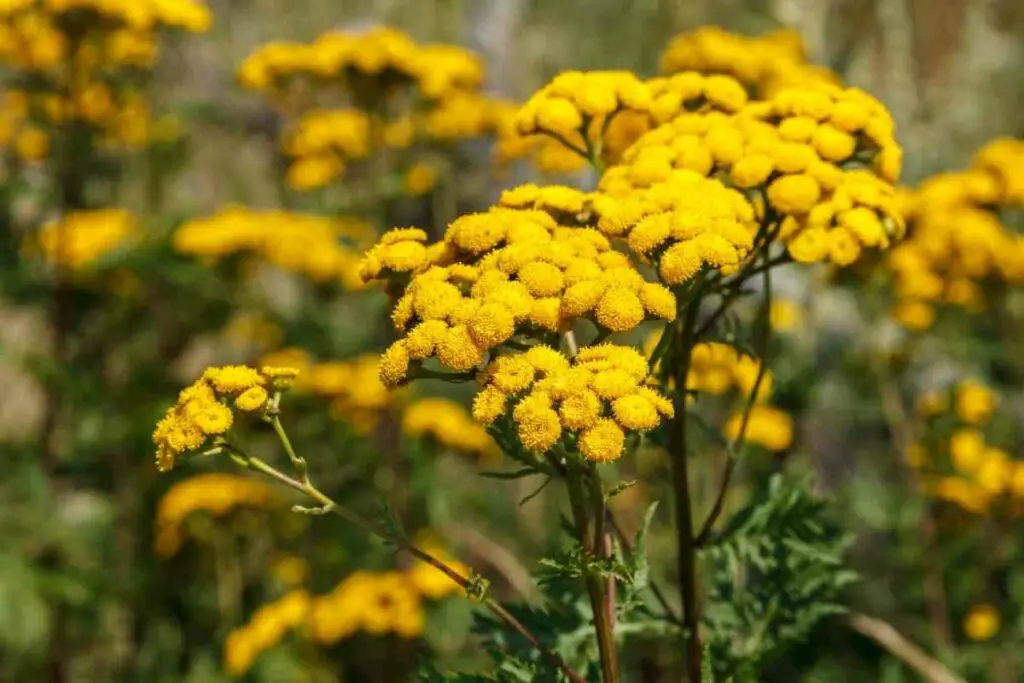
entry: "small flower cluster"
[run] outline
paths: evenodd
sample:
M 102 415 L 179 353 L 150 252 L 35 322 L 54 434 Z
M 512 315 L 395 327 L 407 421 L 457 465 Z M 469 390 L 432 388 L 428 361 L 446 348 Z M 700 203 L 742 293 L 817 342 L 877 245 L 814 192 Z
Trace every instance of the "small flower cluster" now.
M 156 447 L 156 462 L 158 470 L 165 472 L 171 470 L 182 455 L 201 450 L 213 438 L 224 436 L 234 423 L 235 413 L 255 414 L 262 410 L 270 399 L 272 392 L 281 391 L 290 387 L 296 375 L 296 369 L 265 367 L 259 370 L 244 366 L 209 367 L 199 379 L 180 393 L 177 401 L 157 424 L 152 438 Z
M 762 367 L 760 361 L 727 344 L 716 342 L 703 342 L 694 346 L 691 356 L 690 368 L 687 377 L 687 391 L 721 395 L 735 388 L 743 398 L 750 396 Z M 772 394 L 772 380 L 770 372 L 766 370 L 762 379 L 756 399 L 760 401 L 766 400 Z
M 934 323 L 937 306 L 946 305 L 973 311 L 981 310 L 986 304 L 986 286 L 995 283 L 1018 285 L 1024 282 L 1024 238 L 1004 224 L 1002 214 L 1007 209 L 1021 209 L 1024 204 L 1024 141 L 999 138 L 978 151 L 969 170 L 937 175 L 925 181 L 919 188 L 904 195 L 902 209 L 908 221 L 908 237 L 890 253 L 887 263 L 892 275 L 895 303 L 892 314 L 899 323 L 912 330 L 925 330 Z
M 354 91 L 370 88 L 382 92 L 403 84 L 415 84 L 423 95 L 432 99 L 441 99 L 452 92 L 477 88 L 483 80 L 483 63 L 476 54 L 459 46 L 438 44 L 417 44 L 406 34 L 391 27 L 378 27 L 362 32 L 333 31 L 321 35 L 310 44 L 277 42 L 266 44 L 247 57 L 238 70 L 238 76 L 243 85 L 255 91 L 281 90 L 295 77 L 312 77 L 339 81 Z
M 103 147 L 139 147 L 154 139 L 165 139 L 175 134 L 172 124 L 152 120 L 144 92 L 131 84 L 133 71 L 152 69 L 158 52 L 157 31 L 169 28 L 197 32 L 207 31 L 212 21 L 207 6 L 195 0 L 50 0 L 9 2 L 0 7 L 0 61 L 21 73 L 28 89 L 9 93 L 20 102 L 21 115 L 17 119 L 26 124 L 19 137 L 18 153 L 24 158 L 35 160 L 46 156 L 49 136 L 72 120 L 91 128 Z
M 1015 499 L 1024 497 L 1024 463 L 1015 461 L 1006 450 L 988 443 L 983 430 L 992 418 L 998 405 L 998 395 L 993 389 L 975 379 L 967 379 L 944 391 L 927 391 L 918 396 L 917 414 L 927 422 L 929 428 L 921 442 L 912 445 L 905 457 L 911 466 L 924 471 L 926 489 L 937 498 L 949 501 L 967 511 L 980 514 L 988 511 L 1009 493 Z
M 786 450 L 792 444 L 793 436 L 793 429 L 792 418 L 786 413 L 777 407 L 761 404 L 755 404 L 751 409 L 744 429 L 744 417 L 742 413 L 733 415 L 726 423 L 723 433 L 729 440 L 736 441 L 743 431 L 744 442 L 761 446 L 775 452 Z
M 283 141 L 284 150 L 292 161 L 287 173 L 287 180 L 290 186 L 299 190 L 309 190 L 324 186 L 342 175 L 348 161 L 365 157 L 369 151 L 370 123 L 369 117 L 358 109 L 317 109 L 306 113 L 286 130 Z
M 691 170 L 671 170 L 663 179 L 653 184 L 641 193 L 633 193 L 616 186 L 614 173 L 605 174 L 601 186 L 605 193 L 594 198 L 592 202 L 598 229 L 608 235 L 625 239 L 632 252 L 656 265 L 662 281 L 670 285 L 680 285 L 690 280 L 706 266 L 732 273 L 752 250 L 757 230 L 753 208 L 741 193 Z
M 574 441 L 582 455 L 590 461 L 606 462 L 618 459 L 624 452 L 626 433 L 646 431 L 657 427 L 664 417 L 671 417 L 674 412 L 672 402 L 645 383 L 648 375 L 647 361 L 641 353 L 629 347 L 603 344 L 582 348 L 572 362 L 551 347 L 535 346 L 525 353 L 498 357 L 486 370 L 484 387 L 474 401 L 473 416 L 488 426 L 502 419 L 511 419 L 520 442 L 527 451 L 545 453 L 565 437 Z
M 404 410 L 401 423 L 402 431 L 408 436 L 419 439 L 431 439 L 444 448 L 477 455 L 483 458 L 491 458 L 497 454 L 497 445 L 485 428 L 471 418 L 468 412 L 462 405 L 445 398 L 432 397 L 420 399 L 412 402 Z M 376 362 L 373 370 L 376 377 Z
M 536 93 L 525 103 L 516 116 L 516 132 L 522 136 L 549 136 L 565 146 L 565 150 L 579 156 L 600 157 L 607 163 L 616 163 L 625 149 L 650 128 L 666 122 L 686 111 L 716 110 L 731 113 L 739 112 L 747 103 L 747 94 L 739 83 L 727 76 L 707 76 L 694 72 L 642 81 L 628 71 L 566 71 Z M 528 142 L 520 147 L 520 155 L 532 150 Z
M 384 412 L 392 406 L 396 396 L 381 383 L 378 373 L 379 357 L 374 354 L 360 356 L 344 361 L 314 362 L 306 352 L 300 349 L 285 349 L 267 355 L 261 361 L 261 365 L 294 367 L 300 370 L 293 387 L 296 393 L 308 392 L 331 400 L 330 408 L 333 416 L 347 423 L 357 432 L 363 434 L 368 433 L 375 428 Z
M 289 633 L 302 627 L 307 623 L 312 605 L 312 598 L 306 590 L 299 589 L 290 592 L 274 602 L 264 605 L 257 609 L 251 618 L 245 625 L 230 632 L 224 644 L 224 664 L 226 672 L 233 676 L 241 676 L 247 672 L 260 654 L 277 644 Z
M 670 42 L 661 56 L 661 71 L 671 73 L 692 70 L 708 73 L 727 74 L 739 80 L 753 93 L 768 98 L 783 88 L 817 82 L 838 83 L 838 77 L 827 69 L 806 63 L 804 47 L 798 33 L 783 28 L 754 38 L 731 33 L 712 25 L 679 35 Z
M 273 489 L 264 484 L 247 477 L 216 473 L 195 475 L 174 485 L 161 497 L 157 507 L 155 551 L 157 555 L 164 557 L 172 556 L 180 549 L 185 537 L 184 523 L 189 516 L 197 512 L 206 512 L 214 516 L 222 516 L 240 507 L 264 508 L 275 500 Z
M 384 384 L 393 386 L 407 379 L 410 362 L 435 357 L 448 369 L 465 372 L 482 362 L 486 352 L 503 344 L 519 333 L 546 333 L 562 331 L 573 319 L 588 317 L 602 328 L 615 332 L 632 330 L 648 318 L 675 319 L 676 297 L 661 284 L 646 282 L 624 254 L 613 250 L 607 239 L 594 230 L 560 227 L 549 214 L 537 211 L 498 208 L 482 213 L 463 216 L 450 224 L 444 241 L 450 266 L 434 266 L 415 274 L 392 310 L 396 329 L 405 335 L 385 352 L 381 368 Z M 417 246 L 416 254 L 426 260 L 427 248 L 418 242 L 398 241 L 407 231 L 386 234 L 378 246 L 383 250 L 393 250 L 400 245 Z M 377 266 L 385 261 L 377 246 L 368 253 L 363 269 L 364 276 L 388 274 Z M 411 265 L 413 258 L 399 265 Z
M 338 281 L 350 290 L 363 287 L 357 271 L 360 252 L 372 233 L 368 225 L 355 219 L 337 219 L 321 216 L 276 210 L 256 210 L 243 207 L 228 207 L 210 216 L 190 220 L 179 227 L 173 237 L 173 248 L 180 253 L 201 258 L 218 259 L 239 252 L 254 254 L 284 270 L 305 275 L 318 282 Z
M 78 270 L 91 265 L 125 244 L 137 232 L 136 218 L 124 209 L 112 208 L 72 212 L 61 219 L 46 223 L 24 247 L 30 252 L 36 249 L 50 262 L 71 270 Z

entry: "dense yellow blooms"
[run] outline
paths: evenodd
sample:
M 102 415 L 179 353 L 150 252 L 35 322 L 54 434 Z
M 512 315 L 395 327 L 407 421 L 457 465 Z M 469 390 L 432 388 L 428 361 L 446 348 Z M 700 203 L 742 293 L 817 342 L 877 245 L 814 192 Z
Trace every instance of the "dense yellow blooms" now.
M 312 604 L 310 595 L 304 590 L 295 590 L 274 602 L 262 606 L 256 610 L 248 622 L 230 632 L 224 644 L 224 667 L 228 674 L 239 677 L 249 670 L 259 655 L 268 650 L 278 643 L 289 633 L 303 626 L 308 620 Z
M 417 44 L 406 34 L 391 27 L 376 27 L 363 32 L 333 31 L 321 35 L 310 44 L 275 42 L 263 45 L 245 59 L 238 71 L 239 80 L 246 87 L 258 91 L 273 90 L 285 86 L 290 78 L 303 75 L 337 80 L 345 85 L 356 98 L 384 95 L 396 85 L 414 84 L 426 98 L 440 99 L 454 92 L 478 88 L 483 78 L 483 63 L 476 54 L 459 46 L 436 44 Z
M 479 423 L 474 421 L 463 406 L 453 401 L 442 398 L 425 398 L 414 401 L 406 407 L 403 413 L 401 425 L 404 433 L 414 438 L 430 438 L 445 448 L 488 457 L 497 453 L 497 445 L 493 439 Z
M 793 429 L 792 420 L 788 414 L 771 406 L 755 404 L 751 409 L 744 434 L 744 439 L 746 443 L 758 445 L 772 451 L 783 451 L 791 445 L 793 437 Z M 734 441 L 738 439 L 743 425 L 743 414 L 737 414 L 732 416 L 726 424 L 724 431 L 725 436 Z
M 547 452 L 567 433 L 577 433 L 580 453 L 589 460 L 604 462 L 620 458 L 624 448 L 626 432 L 654 429 L 662 419 L 673 415 L 673 403 L 645 384 L 648 373 L 647 362 L 641 353 L 629 347 L 601 344 L 582 348 L 572 362 L 550 347 L 537 346 L 522 354 L 501 356 L 488 366 L 483 389 L 474 402 L 473 416 L 487 425 L 510 417 L 523 448 L 536 452 Z
M 340 109 L 334 110 L 316 109 L 305 114 L 285 131 L 283 141 L 284 151 L 293 159 L 287 175 L 289 184 L 296 189 L 307 190 L 321 187 L 340 176 L 349 161 L 365 157 L 369 152 L 370 120 L 368 115 L 356 109 Z
M 392 318 L 402 337 L 383 355 L 381 373 L 384 384 L 395 385 L 406 380 L 411 365 L 435 356 L 446 369 L 466 372 L 483 361 L 485 353 L 503 344 L 516 335 L 563 331 L 575 319 L 586 317 L 613 333 L 631 330 L 647 319 L 675 319 L 675 295 L 661 284 L 646 282 L 624 254 L 612 249 L 609 240 L 594 229 L 560 227 L 549 213 L 536 210 L 496 207 L 487 212 L 463 216 L 450 224 L 442 244 L 426 247 L 423 232 L 405 229 L 385 234 L 380 243 L 368 252 L 360 269 L 365 278 L 413 274 L 394 304 Z
M 661 70 L 668 73 L 693 70 L 698 72 L 727 74 L 736 78 L 753 92 L 763 97 L 768 97 L 786 87 L 814 82 L 838 83 L 838 77 L 827 69 L 805 63 L 803 43 L 797 33 L 786 29 L 775 31 L 756 37 L 748 37 L 730 33 L 716 26 L 706 26 L 678 36 L 671 41 L 661 56 Z
M 181 546 L 186 532 L 182 525 L 189 516 L 197 512 L 206 512 L 214 516 L 221 516 L 239 507 L 265 507 L 274 501 L 273 489 L 263 483 L 246 477 L 216 473 L 195 475 L 176 484 L 163 495 L 157 506 L 155 552 L 164 557 L 174 555 Z
M 136 218 L 129 212 L 123 209 L 110 208 L 70 213 L 62 219 L 47 223 L 40 229 L 35 238 L 26 245 L 30 250 L 37 246 L 48 261 L 73 270 L 86 267 L 124 244 L 136 231 Z
M 597 218 L 597 227 L 607 235 L 624 239 L 634 253 L 657 264 L 659 276 L 667 285 L 678 285 L 686 282 L 706 267 L 732 273 L 753 248 L 756 231 L 753 208 L 741 193 L 691 170 L 674 170 L 669 167 L 661 178 L 639 193 L 619 181 L 624 180 L 620 167 L 605 174 L 598 188 L 605 194 L 593 198 L 591 205 Z
M 1024 207 L 1024 140 L 997 139 L 979 150 L 969 171 L 939 174 L 927 180 L 917 190 L 904 192 L 900 197 L 901 209 L 908 220 L 908 238 L 890 253 L 887 263 L 892 275 L 892 289 L 895 300 L 893 315 L 902 325 L 914 330 L 926 330 L 935 321 L 938 306 L 950 306 L 976 312 L 984 307 L 987 285 L 998 283 L 1017 285 L 1024 283 L 1024 238 L 1003 223 L 1002 211 Z
M 962 629 L 965 635 L 971 640 L 979 642 L 990 640 L 999 632 L 1001 620 L 998 610 L 992 604 L 980 604 L 972 607 L 964 617 Z
M 157 32 L 172 28 L 196 32 L 208 30 L 212 19 L 206 5 L 195 0 L 49 0 L 34 2 L 9 2 L 0 7 L 0 62 L 14 69 L 28 89 L 10 92 L 23 103 L 20 116 L 9 117 L 6 105 L 0 128 L 0 141 L 13 140 L 16 153 L 23 159 L 34 161 L 42 159 L 49 151 L 49 137 L 72 120 L 91 128 L 99 147 L 140 147 L 165 135 L 168 125 L 152 119 L 145 94 L 134 85 L 134 72 L 154 67 L 158 50 Z
M 768 101 L 751 103 L 734 116 L 715 111 L 685 113 L 647 133 L 624 153 L 621 164 L 606 171 L 598 190 L 616 199 L 621 206 L 615 221 L 606 221 L 622 232 L 651 212 L 649 195 L 684 169 L 703 176 L 715 175 L 706 185 L 723 182 L 742 190 L 763 189 L 774 218 L 783 220 L 777 238 L 787 245 L 790 255 L 799 262 L 828 261 L 844 266 L 856 261 L 864 248 L 884 249 L 903 234 L 904 225 L 891 183 L 898 177 L 902 151 L 894 141 L 892 118 L 878 101 L 858 90 L 820 84 L 784 90 Z M 874 170 L 846 168 L 855 160 L 871 161 Z M 690 199 L 691 206 L 700 204 L 699 199 Z M 692 266 L 695 259 L 685 259 Z
M 379 636 L 393 634 L 406 638 L 416 638 L 422 633 L 425 618 L 419 594 L 407 575 L 398 571 L 378 573 L 360 571 L 350 575 L 327 594 L 317 597 L 309 617 L 309 627 L 310 635 L 314 641 L 323 644 L 330 644 L 348 637 L 360 631 Z
M 973 425 L 981 424 L 988 421 L 998 402 L 998 397 L 995 391 L 975 380 L 966 380 L 956 387 L 955 404 L 957 416 L 965 423 Z
M 328 217 L 277 210 L 257 210 L 240 207 L 229 207 L 207 217 L 193 219 L 178 227 L 173 238 L 173 247 L 180 253 L 203 258 L 220 259 L 237 252 L 252 253 L 285 270 L 305 275 L 318 282 L 338 281 L 348 288 L 357 289 L 363 287 L 357 271 L 361 251 L 371 234 L 369 225 L 354 219 L 333 219 Z
M 687 378 L 687 390 L 716 395 L 725 394 L 734 388 L 744 397 L 749 396 L 755 385 L 760 368 L 760 361 L 743 353 L 736 348 L 727 344 L 716 342 L 703 342 L 694 346 L 691 354 L 690 369 Z M 765 370 L 758 391 L 757 400 L 762 401 L 768 398 L 772 391 L 772 376 L 769 370 Z
M 266 389 L 283 390 L 298 371 L 290 368 L 264 368 L 258 370 L 245 366 L 209 367 L 199 379 L 180 393 L 177 401 L 157 424 L 152 438 L 156 447 L 156 465 L 161 472 L 171 470 L 180 456 L 202 449 L 211 438 L 224 435 L 231 427 L 235 419 L 234 408 L 246 413 L 261 410 L 269 397 Z
M 715 110 L 730 113 L 739 112 L 748 102 L 747 94 L 739 83 L 730 77 L 718 75 L 707 76 L 692 72 L 642 81 L 628 71 L 565 71 L 527 100 L 516 116 L 516 131 L 523 136 L 549 136 L 563 146 L 563 153 L 601 160 L 606 163 L 617 163 L 624 151 L 644 133 L 684 112 Z M 566 170 L 573 170 L 573 163 L 566 163 Z

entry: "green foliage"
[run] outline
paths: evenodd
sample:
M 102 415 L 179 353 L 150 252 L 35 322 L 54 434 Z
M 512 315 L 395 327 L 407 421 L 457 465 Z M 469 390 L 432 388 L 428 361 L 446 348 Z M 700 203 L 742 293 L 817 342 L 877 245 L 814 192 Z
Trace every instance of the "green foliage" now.
M 802 642 L 823 619 L 846 611 L 841 601 L 843 589 L 856 579 L 856 573 L 844 568 L 843 555 L 851 540 L 829 517 L 827 500 L 814 495 L 808 478 L 788 478 L 777 473 L 748 505 L 733 516 L 723 531 L 702 554 L 709 592 L 703 623 L 709 634 L 708 653 L 718 676 L 735 675 L 738 681 L 751 680 L 762 665 Z

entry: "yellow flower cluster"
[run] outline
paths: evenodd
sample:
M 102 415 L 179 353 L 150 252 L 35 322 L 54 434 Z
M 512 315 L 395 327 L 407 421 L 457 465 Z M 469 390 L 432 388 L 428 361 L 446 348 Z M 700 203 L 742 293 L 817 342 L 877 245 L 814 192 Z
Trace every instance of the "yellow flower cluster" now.
M 815 82 L 839 83 L 838 77 L 828 69 L 806 63 L 802 41 L 796 32 L 785 29 L 774 31 L 758 37 L 749 37 L 731 33 L 715 26 L 706 26 L 678 36 L 671 41 L 661 56 L 661 71 L 671 73 L 691 70 L 707 73 L 727 74 L 736 78 L 759 97 L 769 97 L 783 88 Z
M 931 326 L 936 316 L 936 306 L 945 305 L 976 311 L 985 306 L 985 288 L 988 283 L 1024 284 L 1024 238 L 1002 223 L 1001 211 L 1024 207 L 1024 140 L 998 139 L 978 151 L 970 170 L 940 174 L 925 181 L 917 190 L 906 193 L 902 198 L 902 209 L 908 221 L 908 238 L 891 252 L 887 262 L 893 278 L 894 318 L 908 329 L 923 330 Z
M 625 239 L 631 250 L 642 258 L 656 264 L 660 278 L 669 286 L 686 283 L 706 266 L 728 273 L 736 269 L 753 248 L 756 231 L 754 209 L 741 193 L 692 170 L 671 169 L 659 180 L 642 191 L 627 187 L 622 174 L 617 172 L 625 167 L 616 167 L 604 175 L 598 188 L 603 193 L 593 198 L 592 207 L 598 217 L 597 228 L 606 234 Z
M 169 133 L 167 124 L 152 121 L 144 93 L 130 85 L 119 85 L 125 71 L 152 68 L 158 53 L 158 39 L 155 31 L 170 27 L 196 32 L 208 30 L 211 20 L 208 8 L 197 0 L 50 0 L 35 2 L 7 2 L 0 6 L 0 62 L 31 75 L 32 90 L 11 93 L 21 100 L 24 120 L 30 112 L 35 124 L 26 127 L 18 139 L 17 151 L 24 158 L 36 160 L 46 154 L 47 127 L 57 127 L 72 119 L 93 127 L 104 145 L 139 147 L 155 137 L 161 139 Z
M 175 554 L 183 543 L 185 532 L 183 525 L 186 519 L 194 513 L 202 511 L 215 516 L 221 516 L 240 507 L 265 507 L 274 501 L 273 490 L 265 484 L 246 477 L 217 473 L 210 473 L 193 476 L 173 485 L 161 498 L 157 506 L 155 551 L 158 556 L 167 557 Z
M 229 634 L 224 644 L 224 667 L 233 676 L 245 675 L 260 655 L 279 643 L 290 631 L 321 645 L 331 645 L 360 631 L 376 636 L 392 634 L 409 639 L 419 637 L 425 625 L 424 600 L 436 600 L 458 592 L 460 588 L 450 577 L 427 563 L 418 561 L 404 571 L 358 571 L 345 578 L 331 592 L 313 597 L 303 589 L 296 589 L 274 602 L 258 608 L 249 621 Z M 469 575 L 468 567 L 448 556 L 432 536 L 417 534 L 416 545 L 464 577 Z M 289 583 L 299 583 L 308 573 L 308 567 L 302 558 L 287 557 Z
M 46 223 L 26 246 L 29 251 L 37 248 L 48 261 L 72 270 L 76 270 L 90 265 L 121 246 L 136 232 L 136 218 L 129 212 L 122 209 L 112 208 L 73 212 L 60 219 Z
M 304 590 L 296 590 L 288 593 L 276 601 L 259 607 L 247 623 L 229 633 L 224 644 L 224 664 L 226 672 L 233 676 L 241 676 L 249 670 L 258 656 L 278 643 L 290 632 L 303 627 L 308 620 L 312 604 L 311 596 Z
M 411 403 L 404 411 L 401 425 L 404 433 L 414 438 L 434 440 L 444 448 L 478 455 L 482 457 L 491 457 L 497 454 L 497 445 L 484 427 L 474 421 L 463 406 L 449 399 L 434 397 L 420 399 Z
M 171 470 L 180 456 L 202 449 L 210 438 L 222 436 L 232 427 L 236 411 L 253 414 L 262 410 L 270 398 L 270 393 L 288 388 L 294 380 L 297 371 L 292 368 L 265 367 L 259 370 L 244 366 L 209 367 L 199 379 L 180 393 L 177 401 L 157 424 L 152 438 L 156 447 L 156 466 L 162 472 Z
M 242 207 L 229 207 L 207 217 L 193 219 L 178 227 L 173 238 L 174 249 L 180 253 L 203 258 L 219 259 L 237 252 L 252 253 L 287 271 L 303 274 L 318 282 L 340 281 L 346 288 L 357 289 L 363 287 L 357 271 L 360 252 L 372 233 L 368 224 L 354 219 L 336 219 L 324 216 L 276 210 L 258 210 Z
M 791 445 L 793 438 L 793 429 L 792 418 L 785 412 L 775 407 L 756 403 L 751 409 L 747 422 L 744 437 L 745 442 L 758 445 L 772 451 L 783 451 Z M 734 441 L 739 437 L 743 422 L 743 413 L 732 415 L 725 426 L 724 433 L 727 438 Z
M 615 163 L 629 145 L 652 127 L 665 123 L 683 112 L 713 109 L 730 113 L 739 112 L 747 103 L 747 94 L 738 82 L 728 76 L 707 76 L 694 72 L 642 81 L 629 71 L 566 71 L 536 93 L 525 103 L 516 116 L 516 130 L 522 136 L 548 135 L 566 146 L 565 152 L 586 156 L 600 156 L 606 163 Z M 532 150 L 528 143 L 519 149 L 520 155 Z
M 394 634 L 404 638 L 415 638 L 422 634 L 425 620 L 422 599 L 438 599 L 459 590 L 459 586 L 446 575 L 429 564 L 418 561 L 406 571 L 374 572 L 361 571 L 351 574 L 330 592 L 316 599 L 310 617 L 309 630 L 313 641 L 323 644 L 331 644 L 361 631 L 374 635 Z M 420 542 L 418 546 L 443 562 L 465 577 L 468 572 L 465 566 L 449 557 L 434 544 Z
M 417 228 L 391 229 L 381 237 L 378 242 L 364 254 L 358 268 L 359 275 L 364 283 L 383 281 L 387 283 L 389 291 L 401 292 L 407 285 L 410 277 L 415 273 L 425 270 L 430 266 L 442 263 L 447 256 L 447 245 L 443 243 L 427 245 L 428 237 L 426 232 Z
M 238 71 L 239 80 L 248 88 L 258 91 L 279 89 L 295 76 L 310 76 L 327 79 L 338 79 L 358 97 L 366 90 L 385 91 L 397 85 L 413 83 L 426 98 L 441 99 L 453 92 L 477 88 L 483 80 L 483 63 L 477 54 L 458 46 L 439 44 L 417 44 L 406 34 L 391 27 L 378 27 L 362 32 L 328 32 L 318 37 L 311 44 L 276 42 L 262 46 L 244 60 Z
M 703 342 L 693 346 L 690 368 L 687 378 L 687 391 L 721 395 L 735 388 L 744 399 L 753 391 L 761 365 L 758 360 L 741 352 L 736 348 L 727 344 L 716 342 Z M 770 372 L 766 370 L 762 379 L 756 399 L 761 402 L 770 397 L 772 390 L 772 377 Z
M 520 332 L 558 332 L 575 319 L 586 317 L 612 333 L 633 330 L 647 318 L 675 319 L 676 297 L 661 284 L 646 282 L 624 253 L 613 250 L 608 240 L 595 230 L 562 227 L 546 212 L 495 208 L 487 212 L 462 216 L 450 225 L 445 236 L 444 249 L 435 262 L 448 261 L 450 266 L 434 266 L 414 274 L 394 308 L 392 316 L 397 330 L 406 336 L 392 344 L 382 357 L 381 378 L 390 387 L 406 380 L 410 365 L 434 356 L 447 369 L 466 372 L 483 361 L 485 352 L 498 347 Z M 392 250 L 407 246 L 416 257 L 403 260 L 400 265 L 423 267 L 429 250 L 418 241 L 398 241 L 409 230 L 400 230 L 384 235 L 380 244 L 369 252 L 363 266 L 364 277 L 386 272 L 378 266 L 386 261 L 377 249 Z
M 380 381 L 378 371 L 379 356 L 372 354 L 359 356 L 347 361 L 314 362 L 306 351 L 290 348 L 267 354 L 261 361 L 260 366 L 284 366 L 296 368 L 299 372 L 293 387 L 296 392 L 308 392 L 331 400 L 330 408 L 333 416 L 346 422 L 359 434 L 370 433 L 378 423 L 382 415 L 395 401 L 395 393 L 388 390 Z
M 738 115 L 727 115 L 714 111 L 683 114 L 642 136 L 623 156 L 622 164 L 605 172 L 598 189 L 628 205 L 621 213 L 636 215 L 646 190 L 669 179 L 677 168 L 726 179 L 732 187 L 750 192 L 763 190 L 768 206 L 755 202 L 759 215 L 769 208 L 775 217 L 784 218 L 779 236 L 795 260 L 805 262 L 828 260 L 844 266 L 856 260 L 864 247 L 884 249 L 903 233 L 903 221 L 898 212 L 892 183 L 898 177 L 902 152 L 894 140 L 892 118 L 881 104 L 860 90 L 823 85 L 784 90 L 769 101 L 749 103 Z M 873 162 L 874 171 L 845 166 Z
M 341 175 L 350 160 L 363 158 L 369 153 L 370 117 L 357 109 L 341 109 L 318 109 L 306 113 L 285 132 L 283 143 L 285 152 L 293 159 L 287 174 L 288 184 L 297 190 L 310 190 L 324 186 Z
M 949 501 L 970 512 L 984 513 L 1008 493 L 1017 499 L 1024 498 L 1024 462 L 1015 461 L 1004 449 L 988 444 L 982 430 L 992 417 L 998 404 L 998 394 L 990 387 L 975 379 L 965 379 L 947 391 L 926 391 L 918 397 L 916 410 L 919 416 L 929 421 L 954 413 L 957 425 L 950 434 L 935 429 L 936 435 L 911 446 L 905 456 L 910 466 L 927 471 L 926 488 L 935 497 Z M 950 469 L 944 468 L 940 462 L 948 462 Z
M 472 415 L 481 422 L 490 425 L 502 418 L 511 418 L 520 442 L 529 451 L 543 453 L 554 447 L 564 436 L 574 438 L 581 454 L 589 460 L 600 462 L 616 460 L 624 452 L 626 433 L 650 430 L 674 413 L 672 402 L 645 384 L 648 374 L 647 361 L 641 353 L 629 347 L 607 344 L 583 347 L 572 361 L 548 346 L 536 346 L 521 354 L 500 356 L 487 367 L 484 389 L 475 398 Z

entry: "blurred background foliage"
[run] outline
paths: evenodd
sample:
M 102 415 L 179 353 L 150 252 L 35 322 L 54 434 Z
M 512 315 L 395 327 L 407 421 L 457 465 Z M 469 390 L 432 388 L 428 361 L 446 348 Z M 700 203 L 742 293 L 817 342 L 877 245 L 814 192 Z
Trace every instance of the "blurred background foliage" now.
M 427 405 L 418 420 L 407 406 L 430 394 L 465 403 L 469 392 L 430 381 L 398 396 L 374 395 L 376 351 L 386 339 L 385 301 L 378 291 L 353 293 L 244 258 L 210 262 L 174 251 L 170 237 L 180 225 L 230 206 L 346 215 L 351 198 L 328 192 L 306 195 L 284 188 L 279 138 L 286 123 L 263 97 L 237 85 L 237 65 L 258 46 L 276 40 L 309 41 L 325 31 L 390 24 L 420 41 L 449 42 L 476 50 L 486 63 L 485 91 L 519 102 L 564 69 L 627 69 L 651 75 L 672 36 L 710 24 L 750 36 L 789 26 L 803 37 L 810 62 L 829 66 L 891 108 L 905 153 L 903 182 L 912 186 L 938 171 L 965 168 L 977 149 L 994 136 L 1024 137 L 1024 6 L 1012 0 L 764 0 L 350 1 L 211 0 L 212 27 L 202 35 L 170 35 L 144 91 L 152 109 L 171 116 L 173 133 L 104 167 L 88 168 L 89 201 L 73 206 L 46 193 L 55 166 L 20 169 L 4 187 L 6 212 L 0 296 L 0 463 L 0 681 L 35 681 L 394 681 L 408 678 L 425 652 L 443 666 L 483 666 L 471 629 L 472 607 L 403 559 L 335 520 L 290 514 L 290 497 L 204 463 L 159 479 L 151 463 L 153 425 L 178 391 L 210 364 L 257 361 L 275 353 L 311 378 L 289 399 L 288 426 L 326 491 L 367 508 L 387 497 L 406 526 L 430 535 L 431 544 L 482 569 L 500 596 L 538 600 L 529 572 L 557 548 L 559 499 L 545 494 L 520 507 L 537 483 L 476 478 L 476 471 L 502 467 L 492 445 L 450 403 Z M 947 320 L 913 345 L 891 327 L 884 291 L 813 272 L 786 272 L 778 280 L 790 308 L 777 311 L 782 351 L 774 368 L 775 403 L 793 417 L 792 444 L 757 452 L 743 481 L 780 469 L 810 470 L 837 501 L 832 514 L 854 539 L 848 558 L 861 579 L 847 587 L 846 605 L 884 621 L 971 681 L 1020 681 L 1024 606 L 1018 515 L 961 495 L 956 505 L 936 505 L 905 458 L 927 434 L 944 454 L 963 425 L 952 407 L 915 418 L 918 395 L 937 390 L 954 403 L 962 378 L 980 376 L 999 396 L 989 438 L 1013 458 L 1021 442 L 1020 301 L 1007 292 L 998 324 L 983 315 Z M 917 681 L 902 641 L 886 643 L 874 622 L 835 619 L 809 635 L 808 645 L 769 663 L 765 680 Z M 534 175 L 520 166 L 495 175 L 487 141 L 463 144 L 425 192 L 406 194 L 357 216 L 372 234 L 392 224 L 442 228 L 454 215 L 493 203 L 500 189 Z M 84 274 L 48 269 L 21 244 L 15 224 L 32 231 L 73 209 L 122 206 L 162 240 L 118 252 Z M 618 465 L 620 477 L 642 481 L 615 499 L 616 514 L 630 532 L 641 524 L 648 501 L 663 498 L 664 453 L 653 447 Z M 642 641 L 630 666 L 639 681 L 674 680 L 672 652 Z M 666 517 L 656 520 L 648 545 L 656 578 L 671 575 L 673 545 Z M 704 505 L 710 505 L 719 469 L 710 456 L 695 470 Z M 296 625 L 310 605 L 324 614 L 306 634 Z M 253 452 L 274 452 L 273 440 L 254 430 Z M 368 241 L 357 224 L 346 237 L 354 250 Z M 301 229 L 272 214 L 262 219 L 282 230 Z M 16 87 L 9 68 L 4 92 Z

